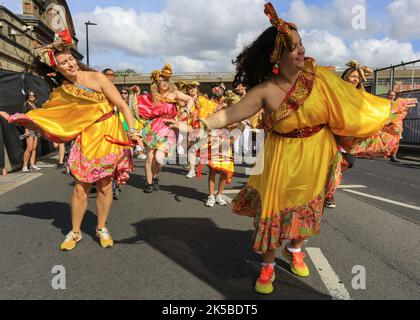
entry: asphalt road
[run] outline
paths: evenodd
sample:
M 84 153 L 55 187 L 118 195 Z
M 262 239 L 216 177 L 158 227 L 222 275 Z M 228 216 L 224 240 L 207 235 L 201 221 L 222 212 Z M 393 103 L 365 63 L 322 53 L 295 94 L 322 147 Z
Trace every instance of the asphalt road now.
M 181 299 L 275 299 L 284 300 L 307 299 L 420 299 L 420 211 L 339 190 L 336 195 L 337 208 L 325 210 L 320 234 L 310 239 L 305 245 L 308 255 L 306 259 L 311 271 L 310 278 L 298 278 L 291 274 L 288 265 L 279 255 L 274 294 L 267 296 L 254 294 L 253 285 L 259 271 L 260 257 L 251 251 L 252 219 L 231 214 L 229 207 L 206 208 L 203 203 L 207 196 L 207 175 L 190 180 L 184 178 L 185 170 L 178 166 L 167 166 L 161 176 L 161 191 L 145 195 L 142 190 L 144 182 L 143 162 L 136 160 L 137 170 L 123 189 L 120 200 L 114 202 L 109 222 L 109 228 L 115 241 L 114 247 L 106 250 L 99 247 L 94 231 L 96 224 L 94 195 L 92 193 L 82 230 L 85 237 L 74 251 L 61 253 L 58 247 L 70 228 L 69 200 L 72 187 L 72 179 L 54 168 L 44 168 L 41 176 L 0 196 L 1 261 L 0 266 L 0 299 L 162 299 L 166 300 Z M 366 188 L 349 189 L 419 207 L 419 163 L 403 161 L 395 166 L 383 160 L 359 160 L 354 169 L 345 175 L 344 185 L 362 185 Z M 55 265 L 65 268 L 65 290 L 54 289 L 52 285 L 57 279 L 53 269 Z M 228 195 L 234 198 L 234 192 L 246 183 L 244 168 L 237 168 L 238 173 Z

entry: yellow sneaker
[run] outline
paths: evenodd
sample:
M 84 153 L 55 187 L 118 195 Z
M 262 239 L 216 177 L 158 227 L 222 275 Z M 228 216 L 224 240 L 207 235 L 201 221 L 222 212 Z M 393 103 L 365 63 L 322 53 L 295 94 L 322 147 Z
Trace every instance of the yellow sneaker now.
M 259 278 L 257 280 L 255 286 L 255 291 L 260 294 L 271 294 L 273 291 L 273 287 L 272 283 L 275 279 L 275 273 L 274 266 L 269 264 L 267 264 L 262 267 Z
M 99 239 L 101 247 L 104 248 L 112 247 L 113 245 L 113 240 L 110 234 L 108 229 L 105 227 L 101 229 L 96 229 L 96 234 Z
M 79 232 L 74 232 L 72 231 L 68 233 L 65 239 L 62 243 L 61 246 L 61 250 L 64 251 L 68 251 L 72 250 L 76 247 L 77 243 L 81 241 L 82 239 L 82 234 Z
M 303 259 L 305 258 L 305 252 L 293 253 L 288 250 L 287 251 L 287 246 L 286 246 L 283 251 L 283 257 L 288 260 L 289 260 L 290 264 L 291 270 L 295 275 L 302 277 L 308 277 L 310 274 L 309 270 Z

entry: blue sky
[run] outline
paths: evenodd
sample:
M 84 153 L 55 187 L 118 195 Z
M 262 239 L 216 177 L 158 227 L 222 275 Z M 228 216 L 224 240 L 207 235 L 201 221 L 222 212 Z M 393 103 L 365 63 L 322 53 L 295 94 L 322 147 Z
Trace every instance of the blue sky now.
M 99 69 L 111 66 L 115 69 L 132 68 L 140 72 L 149 72 L 170 61 L 176 71 L 232 71 L 233 67 L 230 61 L 251 41 L 269 25 L 262 11 L 263 0 L 108 0 L 95 1 L 68 0 L 79 41 L 79 49 L 83 55 L 86 51 L 84 22 L 88 20 L 97 22 L 98 26 L 90 26 L 90 63 Z M 281 16 L 298 24 L 308 55 L 316 58 L 320 64 L 335 65 L 341 67 L 350 59 L 358 59 L 360 63 L 378 67 L 416 59 L 420 59 L 420 0 L 275 0 L 271 1 Z M 357 5 L 362 5 L 366 10 L 366 30 L 356 31 L 350 26 L 353 17 L 352 8 Z M 21 0 L 0 0 L 0 4 L 15 12 L 21 13 Z

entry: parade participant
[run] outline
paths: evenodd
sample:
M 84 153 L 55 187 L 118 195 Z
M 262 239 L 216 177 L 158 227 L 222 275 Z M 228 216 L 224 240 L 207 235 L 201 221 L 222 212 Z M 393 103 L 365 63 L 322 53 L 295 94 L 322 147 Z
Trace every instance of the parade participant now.
M 416 106 L 417 99 L 398 99 L 398 103 L 394 103 L 394 100 L 390 99 L 391 111 L 387 120 L 385 121 L 384 126 L 378 133 L 366 139 L 356 139 L 352 137 L 342 137 L 338 138 L 340 146 L 352 155 L 361 158 L 370 158 L 379 157 L 386 158 L 391 157 L 397 153 L 398 148 L 403 129 L 403 122 L 408 112 L 408 108 Z M 362 91 L 365 91 L 364 84 L 372 71 L 367 67 L 361 67 L 357 61 L 353 60 L 346 65 L 350 67 L 343 72 L 342 79 L 353 84 L 353 86 Z
M 40 47 L 34 50 L 35 60 L 38 71 L 54 88 L 47 102 L 40 108 L 24 114 L 9 115 L 4 112 L 0 112 L 3 117 L 13 124 L 19 124 L 41 132 L 49 140 L 60 143 L 75 139 L 68 162 L 71 172 L 75 178 L 75 185 L 71 201 L 72 229 L 61 245 L 61 250 L 72 250 L 82 238 L 80 227 L 87 208 L 89 192 L 92 184 L 96 182 L 97 193 L 96 202 L 98 221 L 96 233 L 102 247 L 107 248 L 114 244 L 106 225 L 112 202 L 111 177 L 121 183 L 128 179 L 128 173 L 133 170 L 132 156 L 130 150 L 131 144 L 114 110 L 114 104 L 124 114 L 130 127 L 129 133 L 131 140 L 141 144 L 141 140 L 134 128 L 134 120 L 128 107 L 113 84 L 101 73 L 90 71 L 82 71 L 83 65 L 75 60 L 69 49 L 74 44 L 68 29 L 56 34 L 53 44 Z
M 200 83 L 195 81 L 190 83 L 181 81 L 179 85 L 180 90 L 185 90 L 188 95 L 194 100 L 194 108 L 189 118 L 188 124 L 192 124 L 197 122 L 199 118 L 206 118 L 210 114 L 211 114 L 216 107 L 216 104 L 212 102 L 207 98 L 201 95 L 199 89 Z M 188 163 L 189 171 L 186 176 L 186 178 L 192 178 L 196 176 L 201 176 L 203 161 L 200 161 L 201 157 L 200 153 L 200 149 L 194 142 L 194 137 L 190 134 L 191 139 L 189 139 L 188 144 Z M 198 166 L 198 173 L 196 173 L 195 168 L 197 161 L 197 156 L 199 156 Z
M 152 73 L 152 77 L 151 94 L 144 95 L 140 95 L 138 99 L 138 108 L 140 117 L 148 120 L 141 133 L 147 152 L 147 156 L 145 165 L 146 181 L 144 192 L 149 193 L 155 191 L 159 191 L 159 174 L 164 164 L 165 157 L 170 157 L 176 149 L 176 133 L 165 124 L 166 120 L 176 118 L 179 112 L 181 113 L 181 120 L 187 120 L 194 105 L 193 99 L 187 95 L 179 91 L 171 79 L 173 72 L 170 65 L 166 64 L 162 70 L 157 70 Z M 184 103 L 185 107 L 178 109 L 177 104 Z
M 396 100 L 396 92 L 392 90 L 389 90 L 387 94 L 387 99 L 391 101 L 391 102 L 395 100 Z M 396 149 L 396 152 L 390 156 L 390 162 L 399 163 L 399 161 L 396 156 L 398 151 L 399 146 L 399 142 L 398 141 L 398 145 Z M 402 136 L 402 131 L 400 134 L 400 140 Z
M 231 183 L 234 172 L 234 163 L 232 155 L 231 140 L 229 131 L 226 129 L 218 129 L 208 136 L 207 154 L 203 152 L 201 159 L 205 157 L 209 171 L 208 183 L 209 193 L 205 206 L 209 207 L 213 207 L 216 203 L 223 206 L 227 206 L 227 202 L 223 194 L 225 185 Z M 226 89 L 225 85 L 222 82 L 220 85 L 213 87 L 212 92 L 213 96 L 211 100 L 213 107 L 212 109 L 207 111 L 204 119 L 208 117 L 212 114 L 224 109 L 228 106 L 224 96 Z M 217 194 L 215 195 L 216 176 L 219 175 L 219 180 Z
M 251 132 L 252 125 L 252 121 L 255 119 L 247 119 L 242 122 L 242 132 L 240 136 L 235 140 L 234 147 L 234 151 L 235 155 L 242 155 L 242 153 L 244 157 L 250 157 L 252 154 L 252 130 Z M 244 98 L 246 94 L 246 87 L 241 82 L 235 87 L 235 91 L 240 98 Z
M 343 72 L 341 78 L 344 80 L 353 84 L 357 89 L 364 90 L 364 84 L 367 80 L 367 77 L 372 73 L 371 69 L 366 66 L 362 67 L 354 60 L 352 60 L 345 65 L 349 67 Z M 342 173 L 348 169 L 352 168 L 355 163 L 355 157 L 350 154 L 346 152 L 344 148 L 338 144 L 337 146 L 339 150 L 343 155 L 343 157 L 341 165 Z M 336 204 L 334 194 L 326 196 L 324 204 L 326 208 L 336 208 Z M 342 176 L 341 175 L 340 182 L 341 183 Z
M 366 138 L 377 133 L 382 127 L 390 112 L 389 101 L 356 89 L 350 84 L 343 81 L 328 69 L 316 65 L 314 59 L 305 57 L 305 49 L 295 24 L 286 22 L 278 17 L 272 5 L 267 3 L 264 10 L 273 26 L 264 31 L 251 45 L 245 48 L 240 60 L 236 60 L 237 72 L 235 79 L 245 84 L 250 90 L 240 102 L 230 108 L 222 110 L 206 119 L 200 119 L 202 131 L 221 128 L 251 117 L 263 107 L 266 114 L 265 121 L 267 134 L 263 154 L 263 170 L 254 174 L 232 203 L 233 211 L 238 214 L 253 217 L 255 228 L 253 250 L 262 254 L 264 262 L 254 289 L 259 293 L 268 294 L 273 291 L 272 283 L 275 278 L 275 264 L 276 250 L 286 240 L 291 240 L 284 249 L 283 254 L 289 261 L 293 273 L 299 276 L 309 276 L 309 270 L 304 261 L 305 255 L 300 248 L 306 239 L 319 233 L 323 212 L 325 195 L 335 191 L 337 174 L 341 173 L 340 166 L 342 155 L 338 150 L 334 135 Z M 173 123 L 170 127 L 177 128 L 179 124 Z
M 26 140 L 26 148 L 23 157 L 23 165 L 22 172 L 37 171 L 42 169 L 35 165 L 36 159 L 38 140 L 41 135 L 37 132 L 31 129 L 25 128 L 25 132 L 24 136 Z M 29 90 L 27 96 L 26 100 L 24 104 L 24 113 L 28 113 L 30 111 L 37 109 L 36 103 L 37 101 L 37 94 L 33 90 Z M 28 168 L 28 163 L 31 165 Z

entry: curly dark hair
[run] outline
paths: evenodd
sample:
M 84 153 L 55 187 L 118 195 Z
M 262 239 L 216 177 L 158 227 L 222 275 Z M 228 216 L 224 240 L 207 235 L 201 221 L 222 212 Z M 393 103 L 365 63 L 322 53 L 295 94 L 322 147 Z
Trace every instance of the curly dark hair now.
M 276 28 L 272 26 L 267 29 L 252 43 L 243 50 L 232 63 L 236 65 L 236 73 L 233 84 L 234 87 L 241 83 L 249 89 L 272 77 L 272 70 L 273 64 L 269 61 L 273 52 L 276 38 L 278 32 Z

